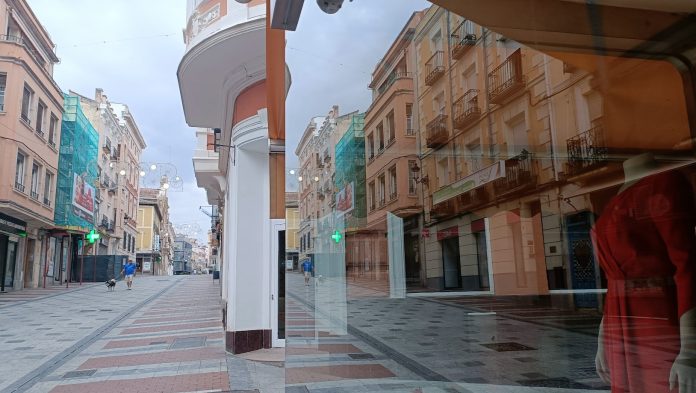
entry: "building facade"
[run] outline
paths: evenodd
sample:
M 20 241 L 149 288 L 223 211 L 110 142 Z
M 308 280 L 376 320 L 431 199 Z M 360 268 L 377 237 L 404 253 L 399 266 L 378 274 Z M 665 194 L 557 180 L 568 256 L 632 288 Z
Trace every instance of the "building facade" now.
M 208 136 L 199 131 L 199 142 L 194 159 L 194 167 L 198 183 L 206 188 L 210 204 L 219 208 L 219 244 L 217 251 L 221 262 L 223 310 L 227 350 L 235 354 L 284 344 L 283 329 L 279 328 L 280 318 L 278 266 L 280 232 L 284 231 L 285 198 L 284 181 L 284 100 L 289 87 L 289 74 L 284 62 L 285 34 L 268 28 L 267 9 L 270 5 L 265 0 L 253 0 L 241 3 L 234 0 L 207 2 L 188 0 L 187 25 L 184 32 L 186 51 L 179 65 L 177 73 L 185 120 L 191 126 L 213 130 L 212 142 L 218 141 L 218 158 L 208 152 Z M 217 159 L 217 170 L 213 164 Z
M 48 33 L 24 0 L 8 0 L 0 2 L 0 29 L 5 32 L 0 41 L 0 112 L 0 168 L 0 228 L 0 291 L 43 286 L 46 267 L 45 250 L 55 244 L 56 239 L 51 240 L 50 231 L 54 226 L 56 182 L 58 172 L 59 150 L 63 104 L 63 96 L 53 77 L 53 67 L 59 60 L 55 53 L 55 46 Z
M 192 273 L 193 251 L 193 242 L 188 238 L 184 236 L 177 236 L 174 241 L 173 254 L 173 275 L 188 274 Z
M 171 261 L 170 248 L 170 236 L 168 232 L 169 220 L 169 205 L 166 190 L 160 189 L 141 188 L 140 193 L 137 220 L 136 255 L 136 261 L 139 271 L 144 274 L 159 275 L 167 275 L 168 267 Z

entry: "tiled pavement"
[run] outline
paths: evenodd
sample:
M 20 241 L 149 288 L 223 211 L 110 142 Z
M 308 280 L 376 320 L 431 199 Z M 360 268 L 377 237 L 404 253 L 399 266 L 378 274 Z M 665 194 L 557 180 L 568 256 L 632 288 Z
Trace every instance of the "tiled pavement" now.
M 372 289 L 352 288 L 348 281 L 347 322 L 346 331 L 331 335 L 330 329 L 341 324 L 319 310 L 314 314 L 314 285 L 305 288 L 301 276 L 289 273 L 286 280 L 288 295 L 287 311 L 288 331 L 286 370 L 287 392 L 402 392 L 406 393 L 435 392 L 586 392 L 607 390 L 595 374 L 594 363 L 595 337 L 588 333 L 591 328 L 580 331 L 568 328 L 568 324 L 559 323 L 541 311 L 556 312 L 552 308 L 507 304 L 497 309 L 500 313 L 489 313 L 491 297 L 484 299 L 455 298 L 451 299 L 418 298 L 390 299 L 373 292 L 373 296 L 364 296 Z M 525 313 L 519 309 L 537 312 L 534 322 L 516 314 Z M 587 324 L 596 323 L 588 316 Z
M 128 291 L 121 282 L 113 293 L 101 285 L 27 302 L 18 307 L 10 307 L 0 313 L 0 362 L 3 366 L 0 375 L 0 392 L 68 393 L 93 392 L 105 393 L 120 392 L 223 392 L 256 388 L 254 383 L 263 378 L 263 370 L 257 370 L 245 362 L 227 355 L 224 348 L 220 309 L 219 281 L 213 282 L 209 276 L 177 276 L 173 277 L 136 277 L 134 290 Z M 229 373 L 228 363 L 238 368 Z
M 97 285 L 101 285 L 103 284 L 85 283 L 81 285 L 78 283 L 71 283 L 66 288 L 66 285 L 52 286 L 48 286 L 45 288 L 38 288 L 18 290 L 8 290 L 5 292 L 0 292 L 0 309 L 17 306 L 21 304 L 39 299 L 51 297 L 69 292 L 82 290 Z

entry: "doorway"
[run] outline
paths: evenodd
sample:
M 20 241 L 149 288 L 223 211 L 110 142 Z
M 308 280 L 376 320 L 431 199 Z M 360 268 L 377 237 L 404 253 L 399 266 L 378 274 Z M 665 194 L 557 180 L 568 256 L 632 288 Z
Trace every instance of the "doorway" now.
M 35 251 L 36 239 L 28 239 L 26 243 L 26 253 L 24 261 L 24 277 L 23 284 L 25 288 L 30 288 L 33 280 L 33 275 L 35 256 Z
M 11 240 L 9 236 L 0 234 L 0 291 L 4 291 L 8 289 L 12 289 L 14 284 L 14 278 L 16 259 L 17 259 L 18 243 Z
M 443 261 L 444 289 L 461 289 L 461 273 L 459 249 L 459 241 L 458 237 L 451 237 L 441 240 Z
M 590 236 L 590 231 L 592 223 L 591 213 L 587 211 L 566 216 L 566 221 L 569 250 L 571 285 L 573 289 L 597 289 L 599 285 L 598 269 Z M 576 293 L 574 296 L 574 302 L 577 308 L 597 308 L 599 304 L 597 294 L 580 294 Z
M 271 315 L 272 347 L 285 347 L 285 283 L 286 259 L 285 224 L 284 220 L 272 220 L 272 241 L 271 270 L 270 274 L 271 284 Z

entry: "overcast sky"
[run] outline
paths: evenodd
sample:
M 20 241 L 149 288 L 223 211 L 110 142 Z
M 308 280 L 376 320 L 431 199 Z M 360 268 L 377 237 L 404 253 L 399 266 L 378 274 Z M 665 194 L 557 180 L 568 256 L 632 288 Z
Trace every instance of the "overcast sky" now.
M 148 162 L 163 162 L 175 164 L 184 182 L 184 192 L 169 192 L 172 221 L 179 225 L 197 225 L 206 233 L 210 221 L 197 207 L 207 204 L 204 191 L 196 187 L 191 158 L 195 143 L 194 131 L 184 121 L 176 74 L 176 70 L 185 49 L 181 32 L 186 20 L 186 0 L 118 0 L 106 1 L 84 0 L 28 0 L 30 5 L 55 42 L 57 54 L 62 62 L 55 67 L 54 78 L 64 91 L 72 90 L 92 98 L 96 87 L 102 88 L 110 100 L 128 105 L 147 143 L 142 160 Z M 288 169 L 298 165 L 294 153 L 298 140 L 311 117 L 326 114 L 334 103 L 339 105 L 342 114 L 357 110 L 364 111 L 370 104 L 369 82 L 372 70 L 413 12 L 428 7 L 430 3 L 424 0 L 366 0 L 346 1 L 341 11 L 333 15 L 322 13 L 313 0 L 307 0 L 297 31 L 288 33 L 286 56 L 292 75 L 293 83 L 287 100 L 287 151 Z

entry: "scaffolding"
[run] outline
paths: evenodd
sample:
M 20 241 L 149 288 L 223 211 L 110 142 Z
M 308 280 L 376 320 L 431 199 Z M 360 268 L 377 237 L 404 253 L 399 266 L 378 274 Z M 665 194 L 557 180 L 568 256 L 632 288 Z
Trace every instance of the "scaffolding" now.
M 339 192 L 352 184 L 353 188 L 354 205 L 351 211 L 344 216 L 346 232 L 352 232 L 364 227 L 366 220 L 366 189 L 365 166 L 365 150 L 364 131 L 365 113 L 353 115 L 351 123 L 348 129 L 336 145 L 335 150 L 336 164 L 334 186 Z
M 64 109 L 61 127 L 61 134 L 55 210 L 55 224 L 70 230 L 85 232 L 95 229 L 95 213 L 97 209 L 96 200 L 98 193 L 98 154 L 99 134 L 85 116 L 80 105 L 79 97 L 64 94 Z

